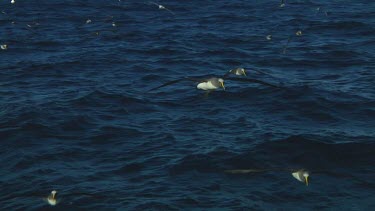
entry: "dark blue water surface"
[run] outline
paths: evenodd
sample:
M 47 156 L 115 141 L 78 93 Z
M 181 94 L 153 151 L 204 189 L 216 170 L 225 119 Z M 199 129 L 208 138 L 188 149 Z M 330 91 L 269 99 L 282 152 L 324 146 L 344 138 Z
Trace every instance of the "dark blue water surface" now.
M 36 210 L 52 208 L 63 210 L 218 210 L 301 210 L 305 209 L 350 210 L 369 210 L 375 208 L 375 14 L 375 1 L 287 1 L 283 8 L 278 1 L 209 0 L 205 1 L 157 1 L 175 14 L 144 1 L 93 0 L 77 1 L 26 1 L 18 0 L 12 5 L 9 0 L 0 2 L 0 44 L 7 44 L 8 49 L 0 51 L 0 210 Z M 146 91 L 169 81 L 183 77 L 210 74 L 221 75 L 235 67 L 246 67 L 248 77 L 279 85 L 282 89 L 244 82 L 226 81 L 226 90 L 215 91 L 207 95 L 192 82 L 181 82 L 150 92 Z M 286 169 L 304 168 L 310 170 L 310 184 L 307 186 L 293 178 Z M 278 170 L 249 174 L 226 174 L 225 169 L 279 169 Z M 53 190 L 57 190 L 59 202 L 54 208 L 42 200 Z M 271 40 L 266 40 L 266 35 L 273 35 Z M 283 49 L 291 37 L 285 53 Z M 298 30 L 302 32 L 301 36 L 295 35 Z

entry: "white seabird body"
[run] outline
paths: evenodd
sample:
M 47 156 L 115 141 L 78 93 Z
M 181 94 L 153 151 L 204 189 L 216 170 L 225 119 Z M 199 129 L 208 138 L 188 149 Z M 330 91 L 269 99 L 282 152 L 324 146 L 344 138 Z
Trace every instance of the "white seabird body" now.
M 219 87 L 214 86 L 210 81 L 206 82 L 203 82 L 198 84 L 197 87 L 198 89 L 207 90 L 214 90 L 218 88 Z
M 223 79 L 219 78 L 211 78 L 207 80 L 199 83 L 197 86 L 198 89 L 206 90 L 208 91 L 215 90 L 221 87 L 225 90 L 224 81 Z
M 295 178 L 299 181 L 305 183 L 308 187 L 308 181 L 309 173 L 307 171 L 303 170 L 299 170 L 295 172 L 292 172 L 292 176 Z
M 57 200 L 55 196 L 56 196 L 57 191 L 55 190 L 51 191 L 51 194 L 47 197 L 47 201 L 51 206 L 55 206 L 57 204 Z

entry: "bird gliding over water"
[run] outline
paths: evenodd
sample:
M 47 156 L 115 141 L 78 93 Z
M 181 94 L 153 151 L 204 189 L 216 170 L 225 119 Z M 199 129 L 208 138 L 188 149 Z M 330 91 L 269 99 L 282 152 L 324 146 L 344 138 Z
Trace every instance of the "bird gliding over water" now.
M 226 170 L 225 173 L 236 174 L 242 174 L 259 173 L 263 173 L 273 171 L 278 172 L 282 171 L 286 171 L 291 172 L 292 176 L 299 181 L 306 184 L 307 187 L 309 183 L 308 181 L 309 173 L 307 170 L 301 169 L 297 170 L 285 169 L 235 169 L 233 170 Z
M 276 88 L 280 88 L 279 87 L 262 81 L 256 79 L 242 78 L 228 77 L 231 75 L 238 75 L 242 76 L 242 75 L 246 76 L 246 72 L 245 72 L 244 68 L 237 68 L 235 69 L 229 71 L 229 72 L 222 76 L 208 75 L 204 76 L 192 77 L 186 77 L 179 79 L 170 81 L 163 84 L 157 87 L 151 89 L 148 91 L 153 91 L 160 88 L 180 82 L 185 81 L 190 81 L 197 82 L 197 89 L 199 89 L 207 91 L 213 91 L 217 89 L 221 88 L 225 91 L 224 80 L 228 80 L 246 82 L 256 83 Z

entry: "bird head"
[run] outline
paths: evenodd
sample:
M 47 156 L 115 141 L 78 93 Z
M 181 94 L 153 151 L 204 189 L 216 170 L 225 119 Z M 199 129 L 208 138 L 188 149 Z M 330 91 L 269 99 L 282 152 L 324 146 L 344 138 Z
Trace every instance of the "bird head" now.
M 55 190 L 51 191 L 52 198 L 54 199 L 57 192 L 58 191 Z
M 309 172 L 305 172 L 304 171 L 303 176 L 305 179 L 306 186 L 308 186 L 308 182 Z
M 230 74 L 231 72 L 232 74 L 242 76 L 242 75 L 247 76 L 246 73 L 245 69 L 243 68 L 238 68 L 230 70 Z
M 243 68 L 236 68 L 235 71 L 235 73 L 233 74 L 238 75 L 243 76 L 241 75 L 247 76 L 246 73 L 245 69 Z
M 223 89 L 225 90 L 224 81 L 222 78 L 219 78 L 218 81 Z

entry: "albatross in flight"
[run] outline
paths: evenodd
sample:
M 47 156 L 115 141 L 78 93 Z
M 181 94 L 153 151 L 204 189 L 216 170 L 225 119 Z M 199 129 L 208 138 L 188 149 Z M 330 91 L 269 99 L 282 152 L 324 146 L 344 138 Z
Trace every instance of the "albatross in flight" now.
M 244 68 L 237 68 L 231 70 L 222 76 L 214 76 L 210 75 L 206 76 L 190 77 L 186 77 L 179 79 L 170 81 L 163 84 L 157 87 L 153 88 L 147 91 L 153 91 L 160 88 L 180 82 L 185 81 L 192 81 L 198 83 L 197 85 L 197 89 L 199 89 L 207 91 L 213 91 L 217 89 L 221 88 L 225 91 L 224 80 L 224 79 L 227 80 L 256 83 L 268 86 L 275 88 L 280 88 L 280 87 L 261 81 L 256 79 L 242 78 L 238 78 L 230 77 L 230 75 L 246 76 L 246 72 Z
M 300 169 L 300 170 L 293 172 L 292 171 L 292 176 L 301 182 L 305 183 L 306 185 L 307 186 L 308 186 L 308 182 L 309 172 L 303 169 Z
M 309 183 L 308 181 L 309 173 L 307 170 L 303 169 L 294 170 L 290 169 L 235 169 L 233 170 L 226 170 L 225 173 L 238 174 L 260 173 L 271 171 L 287 171 L 291 172 L 292 176 L 299 181 L 306 184 L 307 187 Z
M 57 198 L 56 200 L 56 195 L 57 191 L 55 190 L 51 191 L 51 194 L 46 198 L 45 199 L 51 206 L 55 206 L 58 202 Z

